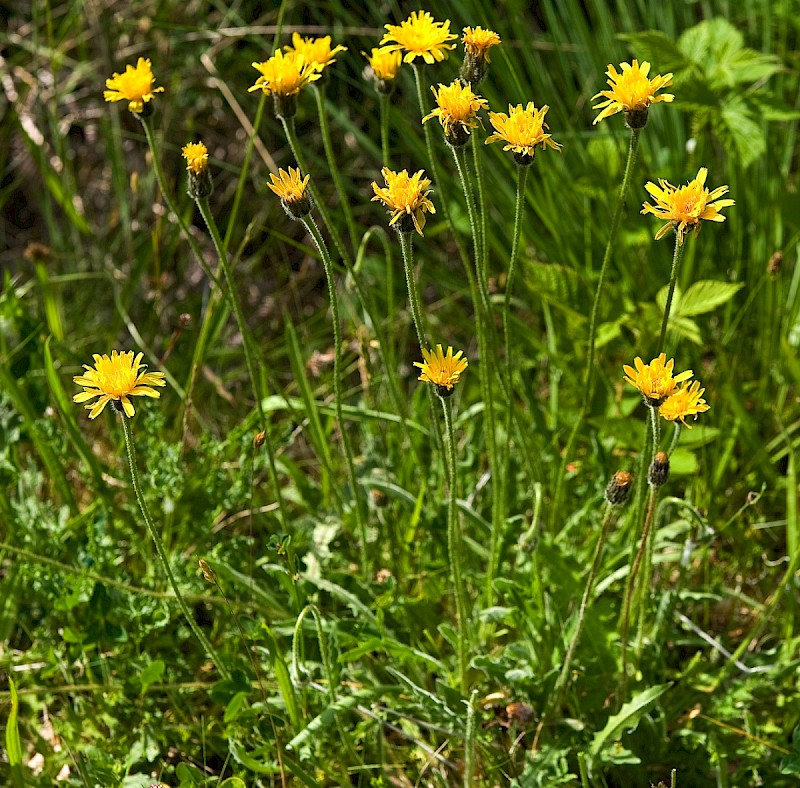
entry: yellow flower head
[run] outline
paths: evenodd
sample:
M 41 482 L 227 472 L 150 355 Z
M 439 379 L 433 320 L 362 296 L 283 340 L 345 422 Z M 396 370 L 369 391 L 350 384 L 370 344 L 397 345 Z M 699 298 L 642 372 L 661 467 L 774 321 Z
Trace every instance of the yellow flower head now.
M 428 382 L 436 386 L 439 396 L 446 397 L 452 394 L 453 388 L 468 365 L 467 359 L 462 357 L 464 352 L 459 350 L 454 356 L 452 347 L 448 347 L 445 355 L 441 344 L 437 344 L 435 351 L 423 349 L 422 351 L 424 362 L 414 362 L 414 366 L 418 367 L 421 371 L 419 378 L 420 381 Z
M 124 74 L 114 73 L 112 77 L 107 79 L 104 94 L 105 101 L 112 102 L 123 100 L 128 101 L 128 109 L 135 113 L 143 113 L 144 104 L 154 98 L 154 94 L 165 91 L 163 87 L 153 88 L 155 78 L 152 72 L 150 59 L 139 57 L 136 66 L 127 65 Z
M 331 49 L 331 37 L 327 36 L 319 38 L 304 38 L 295 31 L 292 36 L 292 44 L 284 47 L 287 53 L 297 53 L 308 63 L 316 65 L 321 73 L 327 66 L 335 62 L 335 55 L 342 51 L 346 51 L 346 47 L 339 45 Z
M 371 200 L 383 202 L 392 215 L 390 226 L 397 224 L 398 232 L 409 232 L 414 228 L 421 236 L 426 220 L 425 211 L 435 214 L 435 209 L 428 197 L 432 190 L 429 190 L 430 180 L 424 177 L 424 171 L 420 170 L 410 177 L 407 170 L 396 173 L 384 167 L 381 171 L 386 183 L 386 188 L 379 187 L 376 182 L 371 183 L 375 195 Z
M 634 359 L 635 369 L 627 365 L 622 365 L 626 375 L 625 380 L 639 390 L 650 407 L 658 407 L 677 390 L 678 384 L 692 377 L 692 370 L 684 371 L 673 377 L 674 359 L 666 360 L 666 354 L 662 353 L 645 366 L 640 356 Z
M 187 164 L 187 170 L 195 175 L 199 175 L 206 171 L 208 160 L 208 153 L 207 148 L 204 143 L 201 141 L 197 143 L 188 143 L 182 149 L 182 155 Z
M 402 56 L 400 52 L 391 47 L 379 47 L 371 49 L 371 54 L 361 53 L 366 57 L 373 72 L 375 79 L 387 82 L 391 81 L 396 77 L 402 62 Z
M 292 218 L 301 219 L 307 215 L 311 209 L 310 199 L 307 193 L 307 186 L 310 178 L 309 174 L 302 178 L 300 170 L 289 166 L 288 171 L 280 169 L 277 178 L 274 174 L 270 174 L 271 183 L 266 184 L 280 199 L 284 208 Z
M 642 214 L 650 213 L 667 222 L 656 234 L 655 239 L 661 239 L 673 226 L 677 232 L 678 243 L 682 244 L 686 234 L 691 230 L 699 233 L 701 220 L 723 222 L 727 218 L 718 211 L 724 208 L 734 205 L 735 201 L 731 199 L 718 199 L 728 192 L 729 187 L 725 185 L 717 188 L 710 192 L 705 186 L 707 168 L 700 168 L 696 177 L 685 186 L 675 187 L 660 178 L 657 184 L 649 182 L 644 186 L 656 203 L 655 207 L 647 202 L 643 204 Z
M 463 85 L 458 79 L 446 86 L 439 83 L 438 93 L 435 87 L 431 88 L 439 106 L 422 119 L 423 123 L 434 117 L 438 117 L 443 127 L 445 137 L 452 145 L 455 138 L 461 138 L 454 144 L 464 144 L 469 134 L 469 130 L 478 126 L 480 122 L 477 116 L 479 110 L 488 108 L 488 101 L 473 92 L 469 84 Z
M 687 428 L 691 429 L 690 425 L 686 424 L 685 417 L 692 416 L 696 419 L 698 414 L 709 410 L 709 406 L 702 397 L 705 390 L 698 381 L 693 381 L 689 384 L 682 385 L 660 405 L 659 410 L 660 415 L 670 421 L 680 420 Z
M 537 111 L 533 102 L 529 102 L 525 108 L 520 104 L 516 106 L 509 105 L 509 114 L 493 112 L 489 112 L 489 118 L 496 132 L 486 138 L 485 145 L 499 140 L 506 143 L 504 150 L 512 150 L 519 163 L 530 163 L 538 144 L 543 148 L 550 147 L 560 151 L 561 146 L 553 141 L 550 134 L 545 131 L 548 127 L 545 121 L 545 116 L 550 108 L 546 105 Z
M 621 111 L 630 112 L 638 112 L 646 110 L 653 103 L 674 101 L 674 95 L 668 94 L 656 95 L 657 91 L 672 84 L 672 74 L 657 75 L 651 79 L 648 78 L 650 63 L 645 61 L 640 65 L 635 58 L 632 63 L 620 63 L 621 74 L 610 63 L 607 70 L 609 90 L 601 91 L 593 97 L 592 101 L 602 98 L 607 99 L 592 108 L 602 110 L 594 120 L 593 125 Z
M 248 89 L 249 92 L 261 89 L 265 95 L 275 94 L 280 97 L 296 96 L 302 88 L 321 77 L 320 70 L 316 63 L 308 62 L 302 54 L 294 51 L 285 54 L 278 50 L 270 59 L 264 62 L 255 62 L 251 64 L 261 75 L 253 86 Z
M 84 365 L 86 372 L 72 379 L 75 383 L 85 388 L 73 397 L 73 402 L 80 403 L 99 397 L 97 402 L 88 404 L 84 407 L 90 411 L 89 418 L 94 419 L 102 412 L 108 402 L 120 403 L 123 410 L 129 418 L 134 416 L 135 412 L 129 396 L 147 396 L 159 399 L 160 393 L 151 386 L 165 387 L 164 372 L 145 372 L 147 366 L 141 363 L 143 353 L 139 353 L 134 357 L 134 351 L 120 352 L 114 350 L 110 356 L 94 354 L 94 367 Z
M 436 22 L 428 11 L 412 11 L 410 17 L 398 25 L 385 24 L 386 31 L 380 43 L 388 49 L 405 51 L 404 62 L 412 63 L 416 57 L 421 57 L 429 64 L 445 59 L 447 50 L 454 49 L 456 45 L 450 42 L 458 37 L 449 32 L 450 21 Z
M 478 26 L 474 28 L 470 27 L 464 27 L 462 41 L 465 46 L 466 53 L 476 58 L 484 59 L 487 63 L 491 62 L 489 54 L 490 48 L 501 43 L 501 39 L 497 33 L 491 30 L 485 30 Z

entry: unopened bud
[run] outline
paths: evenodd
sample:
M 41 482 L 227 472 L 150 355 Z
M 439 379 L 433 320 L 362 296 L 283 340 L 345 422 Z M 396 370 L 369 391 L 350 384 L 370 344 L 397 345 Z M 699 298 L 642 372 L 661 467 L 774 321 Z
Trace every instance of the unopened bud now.
M 261 431 L 256 433 L 253 439 L 253 446 L 257 449 L 263 446 L 266 440 L 266 431 Z
M 216 574 L 207 562 L 203 559 L 199 559 L 198 563 L 205 580 L 216 585 L 217 581 Z
M 641 129 L 647 124 L 648 116 L 648 108 L 642 108 L 644 109 L 631 110 L 627 110 L 624 112 L 626 124 L 630 129 Z
M 657 488 L 663 486 L 668 479 L 670 467 L 669 456 L 663 451 L 657 453 L 654 458 L 649 467 L 648 474 L 648 481 L 651 486 Z
M 623 505 L 628 499 L 632 485 L 633 479 L 632 473 L 622 470 L 615 473 L 608 484 L 605 491 L 605 498 L 610 505 L 619 506 Z
M 768 263 L 767 270 L 769 275 L 774 278 L 780 273 L 782 265 L 783 259 L 782 251 L 778 250 L 771 257 Z

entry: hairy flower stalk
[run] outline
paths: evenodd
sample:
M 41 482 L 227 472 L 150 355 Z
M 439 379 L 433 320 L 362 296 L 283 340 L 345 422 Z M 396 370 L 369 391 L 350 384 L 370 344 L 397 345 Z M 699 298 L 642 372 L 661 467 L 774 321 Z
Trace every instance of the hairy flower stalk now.
M 669 456 L 676 447 L 680 434 L 680 422 L 685 425 L 685 418 L 707 411 L 709 407 L 702 397 L 704 390 L 697 381 L 688 382 L 693 373 L 690 369 L 673 375 L 674 360 L 666 361 L 666 355 L 662 353 L 645 366 L 640 357 L 634 358 L 634 367 L 624 366 L 625 380 L 640 392 L 649 412 L 650 430 L 646 435 L 642 458 L 646 457 L 651 445 L 652 449 L 647 475 L 649 494 L 638 549 L 629 570 L 625 588 L 620 626 L 621 656 L 621 668 L 619 704 L 624 702 L 628 678 L 628 654 L 630 625 L 634 592 L 637 592 L 638 603 L 642 615 L 648 588 L 654 541 L 651 535 L 659 490 L 667 480 L 669 472 Z M 674 423 L 676 427 L 668 452 L 659 451 L 660 431 L 660 416 Z M 641 568 L 642 582 L 636 583 Z M 636 509 L 633 515 L 638 518 L 640 510 Z
M 321 257 L 326 276 L 331 306 L 334 340 L 334 393 L 336 416 L 345 456 L 349 479 L 353 493 L 357 526 L 361 545 L 362 570 L 368 574 L 368 561 L 366 519 L 361 488 L 357 476 L 349 433 L 345 427 L 342 404 L 343 400 L 341 367 L 342 347 L 338 297 L 332 260 L 326 244 L 311 214 L 312 204 L 307 192 L 309 187 L 310 176 L 301 177 L 300 171 L 290 167 L 288 171 L 280 170 L 278 176 L 271 174 L 270 190 L 278 196 L 285 211 L 291 218 L 302 222 L 317 247 Z
M 394 91 L 396 83 L 396 78 L 402 62 L 402 53 L 389 47 L 372 48 L 370 55 L 365 52 L 361 53 L 368 61 L 373 81 L 379 100 L 382 166 L 386 168 L 389 164 L 389 97 Z
M 253 348 L 253 342 L 236 289 L 236 282 L 228 259 L 226 250 L 209 205 L 207 197 L 198 197 L 194 199 L 206 225 L 215 247 L 220 265 L 227 283 L 227 296 L 234 313 L 242 339 L 248 373 L 250 378 L 259 418 L 259 432 L 263 432 L 265 437 L 264 444 L 266 448 L 271 482 L 275 491 L 282 527 L 288 529 L 289 521 L 278 476 L 274 450 L 267 431 L 267 421 L 263 406 L 264 397 L 256 354 Z
M 334 339 L 334 393 L 336 416 L 347 465 L 348 473 L 355 503 L 356 520 L 360 541 L 362 570 L 366 576 L 369 572 L 369 555 L 367 547 L 367 527 L 362 490 L 357 475 L 350 438 L 350 434 L 346 428 L 342 406 L 343 401 L 341 364 L 342 356 L 342 344 L 338 300 L 333 264 L 325 242 L 311 214 L 310 212 L 301 220 L 317 246 L 324 266 L 330 299 Z
M 619 471 L 614 475 L 605 492 L 606 502 L 600 533 L 598 537 L 591 566 L 578 612 L 575 629 L 567 650 L 562 667 L 548 706 L 551 709 L 557 708 L 568 682 L 573 657 L 582 633 L 594 586 L 600 566 L 601 557 L 610 527 L 615 518 L 615 507 L 621 506 L 627 501 L 632 483 L 632 475 L 626 471 Z
M 454 354 L 451 346 L 444 352 L 441 345 L 437 345 L 435 352 L 423 348 L 424 363 L 414 362 L 421 371 L 419 380 L 430 383 L 434 387 L 442 405 L 445 423 L 449 499 L 447 521 L 448 550 L 456 604 L 457 628 L 457 657 L 459 684 L 462 694 L 467 695 L 468 646 L 469 638 L 467 608 L 467 597 L 462 568 L 462 540 L 458 519 L 456 454 L 451 395 L 454 387 L 469 364 L 460 351 Z
M 120 353 L 114 350 L 111 356 L 94 355 L 94 366 L 84 365 L 85 372 L 72 379 L 85 390 L 73 396 L 73 402 L 83 403 L 96 398 L 96 402 L 84 406 L 90 411 L 89 418 L 95 419 L 109 402 L 120 417 L 124 434 L 132 484 L 141 513 L 181 610 L 190 628 L 205 652 L 212 660 L 223 678 L 230 678 L 227 668 L 199 627 L 187 605 L 173 573 L 159 533 L 155 526 L 146 503 L 139 478 L 130 419 L 135 413 L 130 396 L 145 396 L 157 399 L 161 395 L 153 386 L 163 387 L 165 383 L 163 372 L 146 372 L 146 367 L 142 363 L 142 352 L 135 356 L 132 351 Z
M 594 383 L 596 342 L 600 303 L 604 296 L 607 274 L 612 252 L 619 229 L 624 208 L 638 151 L 641 128 L 631 128 L 628 153 L 622 182 L 613 215 L 590 314 L 588 348 L 581 409 L 574 423 L 562 455 L 562 459 L 556 480 L 551 519 L 551 528 L 555 528 L 562 507 L 563 488 L 566 466 L 571 460 L 578 435 L 588 413 Z

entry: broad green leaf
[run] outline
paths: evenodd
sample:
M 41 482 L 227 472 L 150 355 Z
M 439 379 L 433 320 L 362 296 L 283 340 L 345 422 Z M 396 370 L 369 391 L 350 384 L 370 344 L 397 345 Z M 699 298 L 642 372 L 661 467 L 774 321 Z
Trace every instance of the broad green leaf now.
M 745 284 L 739 283 L 732 283 L 710 280 L 702 280 L 693 284 L 681 295 L 674 301 L 672 313 L 675 317 L 691 317 L 709 312 L 729 301 Z
M 673 38 L 659 31 L 652 30 L 638 33 L 620 35 L 621 39 L 627 41 L 640 62 L 646 60 L 651 62 L 651 77 L 655 74 L 662 74 L 679 71 L 688 66 L 686 56 L 676 43 Z
M 736 154 L 743 167 L 747 167 L 765 153 L 767 145 L 765 131 L 742 99 L 738 97 L 733 97 L 723 105 L 714 123 L 715 130 L 725 145 L 729 152 Z
M 623 706 L 619 713 L 610 717 L 604 728 L 595 735 L 589 749 L 592 758 L 600 757 L 604 748 L 610 743 L 620 739 L 624 732 L 631 732 L 636 729 L 641 719 L 653 706 L 660 697 L 671 688 L 673 682 L 651 687 L 638 694 L 630 701 Z

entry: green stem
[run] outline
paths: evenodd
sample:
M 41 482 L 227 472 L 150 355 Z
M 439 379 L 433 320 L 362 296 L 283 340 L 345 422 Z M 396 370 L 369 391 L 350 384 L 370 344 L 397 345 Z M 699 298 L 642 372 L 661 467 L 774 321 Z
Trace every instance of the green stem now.
M 184 218 L 177 210 L 168 189 L 155 142 L 151 119 L 139 115 L 152 156 L 152 166 L 164 200 L 169 210 L 175 217 L 182 232 L 199 263 L 210 280 L 219 287 L 220 281 L 211 270 L 197 242 L 192 235 Z
M 479 300 L 474 300 L 474 306 L 481 364 L 479 368 L 479 376 L 486 417 L 486 437 L 492 483 L 491 490 L 492 499 L 491 518 L 492 525 L 489 566 L 486 577 L 486 595 L 489 605 L 493 595 L 492 584 L 496 573 L 504 519 L 503 504 L 503 469 L 498 450 L 497 431 L 493 394 L 491 384 L 493 364 L 496 360 L 495 344 L 487 336 L 487 328 L 491 328 L 493 318 L 486 283 L 481 274 L 481 242 L 473 194 L 467 171 L 464 150 L 461 146 L 455 147 L 451 146 L 462 186 L 472 234 L 475 263 L 475 276 L 470 270 L 470 283 L 473 299 L 476 295 L 473 282 L 477 281 Z
M 578 433 L 588 413 L 594 380 L 597 324 L 599 315 L 599 307 L 604 293 L 606 276 L 624 208 L 637 155 L 641 129 L 631 129 L 631 133 L 627 160 L 622 183 L 613 217 L 601 267 L 590 316 L 589 343 L 582 407 L 570 433 L 562 458 L 556 481 L 551 512 L 551 527 L 552 529 L 562 516 L 561 509 L 563 490 L 563 482 L 566 466 L 571 459 Z
M 476 733 L 477 729 L 476 722 L 476 713 L 478 702 L 478 691 L 473 689 L 467 707 L 467 717 L 465 729 L 464 780 L 464 784 L 465 788 L 471 788 L 475 783 L 475 767 Z
M 508 387 L 511 388 L 512 366 L 512 356 L 510 336 L 510 310 L 512 294 L 512 289 L 518 256 L 519 244 L 521 233 L 521 228 L 525 199 L 525 189 L 528 167 L 524 166 L 518 166 L 517 191 L 515 209 L 515 216 L 512 245 L 504 296 L 503 309 L 503 322 L 506 364 L 507 370 L 506 374 Z
M 568 648 L 560 674 L 552 694 L 552 703 L 548 704 L 552 708 L 557 708 L 567 683 L 572 660 L 583 630 L 586 615 L 599 568 L 602 554 L 610 526 L 613 520 L 614 509 L 610 504 L 606 504 L 600 532 L 595 549 L 593 560 L 580 605 L 575 631 Z
M 632 602 L 634 592 L 636 588 L 636 579 L 643 559 L 650 559 L 648 548 L 650 531 L 652 526 L 655 511 L 659 488 L 649 483 L 649 498 L 639 546 L 633 563 L 630 567 L 625 589 L 621 627 L 621 676 L 618 706 L 624 702 L 628 679 L 627 658 Z M 657 408 L 649 406 L 650 426 L 649 436 L 652 443 L 651 463 L 658 449 L 659 435 L 659 418 Z M 644 476 L 639 474 L 643 484 Z M 639 589 L 644 593 L 646 588 Z M 645 448 L 649 444 L 646 439 Z M 640 512 L 637 508 L 636 517 Z
M 459 684 L 463 694 L 467 693 L 467 604 L 461 565 L 462 557 L 461 533 L 458 522 L 456 475 L 456 461 L 455 442 L 452 413 L 452 404 L 450 398 L 441 398 L 447 436 L 449 503 L 447 521 L 448 547 L 456 604 L 457 626 L 457 641 Z
M 389 167 L 389 97 L 386 93 L 378 92 L 379 102 L 380 122 L 382 166 Z
M 332 221 L 326 206 L 321 197 L 312 178 L 309 182 L 308 187 L 314 200 L 314 204 L 318 211 L 339 255 L 348 266 L 353 265 L 338 230 Z M 280 117 L 289 144 L 295 159 L 303 175 L 311 173 L 299 146 L 293 117 L 286 118 Z
M 125 440 L 133 487 L 144 520 L 148 531 L 155 544 L 157 553 L 162 563 L 179 606 L 191 630 L 200 643 L 206 653 L 214 663 L 221 676 L 226 679 L 230 677 L 229 671 L 197 624 L 184 599 L 171 568 L 159 534 L 152 520 L 143 495 L 136 462 L 133 438 L 129 418 L 124 412 L 120 412 Z
M 460 147 L 451 147 L 464 194 L 473 241 L 473 247 L 476 273 L 481 300 L 486 316 L 490 317 L 492 313 L 488 292 L 487 283 L 481 275 L 481 259 L 482 255 L 481 248 L 480 227 L 477 216 L 472 188 L 467 172 L 464 149 Z
M 320 253 L 326 276 L 331 306 L 334 340 L 334 392 L 336 416 L 345 456 L 355 503 L 356 520 L 361 544 L 361 560 L 362 570 L 366 575 L 369 571 L 366 518 L 364 512 L 361 491 L 356 471 L 350 437 L 345 425 L 342 407 L 343 394 L 341 376 L 342 343 L 337 292 L 333 266 L 328 249 L 312 215 L 310 214 L 302 220 L 304 225 L 312 237 Z
M 209 206 L 207 198 L 197 198 L 196 202 L 214 244 L 225 279 L 228 285 L 229 302 L 233 309 L 242 338 L 245 357 L 259 416 L 259 429 L 264 432 L 271 479 L 278 504 L 282 527 L 288 532 L 288 518 L 278 477 L 274 451 L 268 432 L 266 418 L 263 408 L 263 396 L 256 358 L 252 345 L 252 340 L 236 290 L 234 277 L 228 261 L 227 254 L 212 213 Z
M 446 181 L 442 178 L 439 166 L 439 160 L 435 154 L 433 142 L 433 134 L 431 124 L 424 123 L 423 128 L 429 160 L 436 188 L 440 191 L 439 202 L 449 230 L 453 238 L 460 256 L 465 267 L 469 266 L 468 256 L 459 236 L 456 232 L 449 209 L 449 202 L 444 197 L 444 185 Z M 419 108 L 422 118 L 426 115 L 425 101 L 420 67 L 415 63 L 411 63 L 414 73 Z
M 684 247 L 681 241 L 681 236 L 676 232 L 675 245 L 668 292 L 664 310 L 659 338 L 658 348 L 656 355 L 659 355 L 664 349 L 666 334 L 672 302 L 680 270 Z
M 420 305 L 414 270 L 413 247 L 413 235 L 409 232 L 398 232 L 400 241 L 410 306 L 419 344 L 421 350 L 429 350 L 430 346 Z
M 657 495 L 657 488 L 651 486 L 646 516 L 638 549 L 626 583 L 621 626 L 621 667 L 620 688 L 618 698 L 618 707 L 624 703 L 628 679 L 627 657 L 631 612 L 631 606 L 635 585 L 635 581 L 645 553 L 649 535 L 653 520 Z
M 357 238 L 357 230 L 350 203 L 341 174 L 334 155 L 325 103 L 325 89 L 322 83 L 324 79 L 312 85 L 312 90 L 315 96 L 317 107 L 323 144 L 328 164 L 340 202 L 340 207 L 344 214 L 348 229 L 352 248 L 356 248 Z
M 486 206 L 484 181 L 481 160 L 483 145 L 478 134 L 474 130 L 471 136 L 472 140 L 473 160 L 477 184 L 479 223 L 479 234 L 481 247 L 479 277 L 482 278 L 488 289 L 488 240 L 486 236 Z

